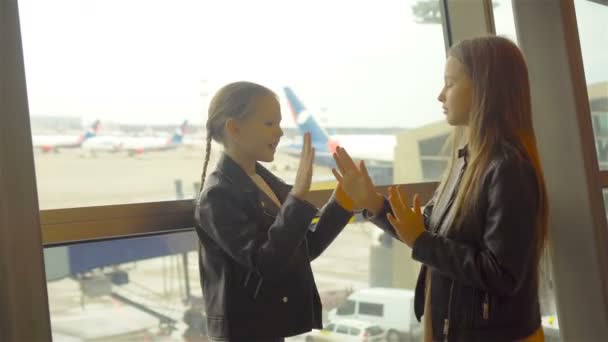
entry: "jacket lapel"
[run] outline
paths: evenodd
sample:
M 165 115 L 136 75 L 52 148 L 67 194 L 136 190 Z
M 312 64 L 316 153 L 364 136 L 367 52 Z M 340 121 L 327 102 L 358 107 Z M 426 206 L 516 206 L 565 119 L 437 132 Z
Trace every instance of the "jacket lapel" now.
M 259 188 L 240 166 L 234 160 L 224 153 L 218 163 L 217 169 L 223 174 L 226 179 L 244 192 L 251 200 L 255 206 L 263 209 L 265 215 L 276 217 L 280 211 L 280 207 Z M 256 162 L 256 172 L 268 185 L 275 194 L 282 204 L 288 195 L 292 187 L 281 180 L 260 164 Z

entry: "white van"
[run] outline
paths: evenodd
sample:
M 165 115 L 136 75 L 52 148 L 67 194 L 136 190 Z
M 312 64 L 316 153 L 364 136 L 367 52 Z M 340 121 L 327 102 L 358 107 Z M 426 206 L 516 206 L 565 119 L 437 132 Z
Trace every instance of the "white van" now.
M 342 305 L 336 309 L 329 311 L 328 318 L 330 322 L 340 319 L 353 319 L 362 320 L 374 323 L 381 327 L 387 331 L 387 341 L 392 342 L 415 341 L 419 340 L 422 335 L 422 326 L 416 319 L 414 313 L 414 290 L 391 288 L 370 288 L 358 290 L 352 293 Z
M 386 342 L 386 332 L 380 327 L 371 322 L 348 319 L 343 320 L 337 320 L 327 324 L 323 330 L 316 330 L 314 329 L 309 333 L 305 335 L 305 341 L 308 342 Z

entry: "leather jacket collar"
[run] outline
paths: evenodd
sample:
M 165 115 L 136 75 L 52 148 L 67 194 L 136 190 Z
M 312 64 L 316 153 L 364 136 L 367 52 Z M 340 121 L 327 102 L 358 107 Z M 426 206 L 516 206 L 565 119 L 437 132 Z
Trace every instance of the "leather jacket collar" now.
M 258 192 L 258 187 L 237 162 L 225 153 L 223 153 L 217 165 L 217 169 L 230 183 L 246 192 Z M 272 174 L 272 173 L 259 163 L 256 163 L 256 172 L 270 187 L 275 193 L 282 203 L 291 189 L 291 187 Z

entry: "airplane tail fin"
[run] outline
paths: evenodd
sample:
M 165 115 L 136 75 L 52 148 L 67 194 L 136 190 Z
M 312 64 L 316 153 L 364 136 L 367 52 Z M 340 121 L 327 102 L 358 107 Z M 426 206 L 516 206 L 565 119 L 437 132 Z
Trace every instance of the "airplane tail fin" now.
M 314 147 L 319 151 L 334 152 L 337 146 L 337 143 L 331 139 L 327 132 L 321 127 L 312 115 L 290 87 L 284 87 L 284 91 L 287 98 L 294 121 L 297 124 L 298 128 L 302 134 L 310 131 L 311 137 L 311 141 Z
M 94 137 L 98 134 L 100 127 L 100 121 L 101 120 L 97 119 L 91 125 L 82 135 L 80 139 L 81 141 L 80 140 L 81 143 L 89 139 Z
M 183 138 L 186 133 L 188 122 L 188 120 L 185 120 L 176 130 L 176 131 L 172 136 L 169 141 L 169 144 L 180 144 L 183 142 Z

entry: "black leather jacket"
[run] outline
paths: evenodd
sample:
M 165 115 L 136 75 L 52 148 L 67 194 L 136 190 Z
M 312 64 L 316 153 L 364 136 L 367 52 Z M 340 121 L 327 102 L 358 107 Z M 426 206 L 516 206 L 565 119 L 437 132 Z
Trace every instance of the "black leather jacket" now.
M 258 164 L 257 172 L 269 185 L 283 205 L 279 208 L 264 192 L 260 191 L 243 169 L 227 155 L 223 155 L 216 169 L 207 179 L 205 189 L 198 198 L 195 212 L 196 230 L 201 242 L 200 265 L 201 281 L 206 309 L 209 336 L 214 339 L 230 341 L 249 341 L 253 339 L 291 336 L 309 331 L 313 328 L 322 328 L 321 303 L 310 265 L 311 261 L 322 253 L 347 224 L 352 214 L 341 207 L 332 199 L 320 212 L 312 205 L 289 194 L 291 188 Z M 310 223 L 318 213 L 320 218 L 314 226 Z
M 419 321 L 424 312 L 425 281 L 427 266 L 431 271 L 431 314 L 434 339 L 454 341 L 513 341 L 531 335 L 541 324 L 536 268 L 533 265 L 533 254 L 536 244 L 536 214 L 538 210 L 538 185 L 532 165 L 510 146 L 500 146 L 481 180 L 483 185 L 479 205 L 474 216 L 458 228 L 448 227 L 449 222 L 445 218 L 450 210 L 462 176 L 460 172 L 450 200 L 439 209 L 432 200 L 424 209 L 426 231 L 415 241 L 411 256 L 422 264 L 415 291 L 415 314 Z M 383 210 L 372 222 L 396 237 L 395 232 L 386 218 L 390 206 L 386 200 Z M 466 168 L 467 148 L 459 152 L 462 167 Z M 432 212 L 441 209 L 440 220 L 430 220 Z

